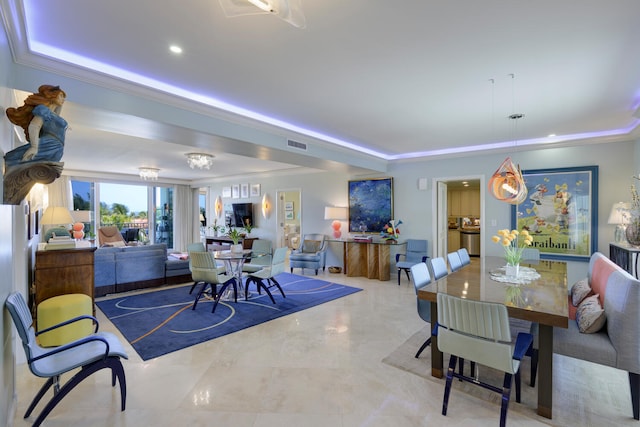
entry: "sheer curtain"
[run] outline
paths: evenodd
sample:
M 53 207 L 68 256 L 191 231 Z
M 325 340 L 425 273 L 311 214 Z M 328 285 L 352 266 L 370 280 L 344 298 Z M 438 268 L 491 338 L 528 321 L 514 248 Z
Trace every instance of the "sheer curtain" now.
M 200 241 L 199 220 L 199 189 L 190 187 L 185 185 L 176 185 L 175 190 L 174 223 L 174 249 L 181 252 L 186 252 L 187 245 L 191 243 Z

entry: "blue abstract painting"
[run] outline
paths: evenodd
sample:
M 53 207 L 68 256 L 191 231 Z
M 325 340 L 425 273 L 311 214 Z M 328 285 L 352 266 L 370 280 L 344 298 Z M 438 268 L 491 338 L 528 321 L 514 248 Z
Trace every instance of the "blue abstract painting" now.
M 364 233 L 379 233 L 387 222 L 393 218 L 393 177 L 385 178 L 358 180 L 349 181 L 349 232 Z

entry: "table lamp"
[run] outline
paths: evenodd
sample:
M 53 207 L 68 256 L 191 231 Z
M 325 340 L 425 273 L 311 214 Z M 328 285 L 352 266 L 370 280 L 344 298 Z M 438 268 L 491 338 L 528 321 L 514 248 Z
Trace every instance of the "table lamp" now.
M 70 236 L 69 229 L 70 224 L 72 224 L 76 222 L 71 215 L 69 211 L 66 207 L 54 206 L 50 206 L 45 210 L 41 220 L 43 227 L 43 241 L 47 242 L 57 228 L 61 231 L 61 229 L 67 230 L 67 235 Z
M 616 202 L 612 207 L 608 220 L 608 224 L 615 224 L 616 228 L 614 238 L 616 243 L 620 243 L 625 242 L 626 238 L 626 226 L 629 222 L 628 216 L 626 214 L 630 207 L 630 203 L 620 202 Z
M 341 237 L 341 220 L 345 220 L 348 218 L 347 213 L 347 207 L 325 207 L 324 220 L 333 220 L 332 224 L 333 232 L 333 236 L 337 239 Z

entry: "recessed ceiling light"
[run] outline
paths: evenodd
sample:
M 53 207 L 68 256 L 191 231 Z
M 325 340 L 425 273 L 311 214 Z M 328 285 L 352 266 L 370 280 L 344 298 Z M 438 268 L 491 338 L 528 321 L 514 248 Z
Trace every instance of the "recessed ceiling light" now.
M 173 53 L 179 54 L 182 53 L 182 48 L 176 45 L 171 45 L 169 48 L 169 50 Z
M 554 137 L 557 135 L 553 133 L 552 133 L 548 135 L 549 138 Z

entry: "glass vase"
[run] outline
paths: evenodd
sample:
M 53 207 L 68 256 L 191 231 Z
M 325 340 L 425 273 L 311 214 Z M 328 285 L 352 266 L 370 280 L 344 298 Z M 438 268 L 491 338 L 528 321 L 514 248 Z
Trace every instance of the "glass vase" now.
M 514 264 L 516 265 L 511 264 L 507 264 L 505 270 L 505 272 L 506 276 L 511 277 L 517 277 L 519 273 L 519 264 Z
M 633 246 L 640 246 L 640 220 L 633 219 L 630 224 L 627 225 L 625 232 L 626 238 L 629 244 Z

